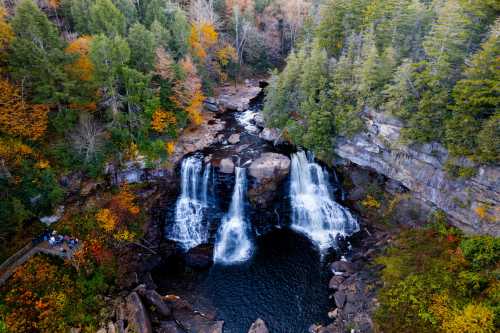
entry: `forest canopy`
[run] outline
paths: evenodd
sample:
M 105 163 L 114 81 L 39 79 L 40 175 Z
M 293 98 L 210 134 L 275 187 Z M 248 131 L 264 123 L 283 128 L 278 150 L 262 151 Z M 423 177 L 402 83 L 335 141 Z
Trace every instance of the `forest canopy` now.
M 363 128 L 362 115 L 369 109 L 394 115 L 404 122 L 403 139 L 409 142 L 424 143 L 437 141 L 443 143 L 455 158 L 464 156 L 480 163 L 498 164 L 500 154 L 499 116 L 500 94 L 500 36 L 500 5 L 495 1 L 436 0 L 432 1 L 406 0 L 353 0 L 326 0 L 319 5 L 319 22 L 310 28 L 311 32 L 288 56 L 286 68 L 280 73 L 275 72 L 268 91 L 265 108 L 266 119 L 273 125 L 280 128 L 293 141 L 322 155 L 331 155 L 336 136 L 352 136 Z

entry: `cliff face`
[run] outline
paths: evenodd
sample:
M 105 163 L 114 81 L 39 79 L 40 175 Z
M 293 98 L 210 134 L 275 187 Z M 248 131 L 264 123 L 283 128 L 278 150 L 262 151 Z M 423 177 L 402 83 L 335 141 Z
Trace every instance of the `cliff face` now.
M 351 139 L 339 138 L 336 143 L 335 152 L 343 159 L 362 167 L 371 169 L 391 179 L 399 182 L 413 193 L 414 197 L 431 206 L 446 212 L 454 225 L 469 233 L 489 234 L 500 237 L 499 205 L 500 197 L 500 171 L 499 167 L 483 166 L 474 166 L 477 171 L 475 176 L 469 179 L 453 179 L 445 173 L 444 166 L 449 154 L 442 145 L 435 143 L 420 145 L 405 145 L 400 142 L 400 132 L 402 125 L 398 120 L 388 115 L 370 110 L 365 110 L 364 117 L 367 129 Z M 462 163 L 471 163 L 466 160 Z

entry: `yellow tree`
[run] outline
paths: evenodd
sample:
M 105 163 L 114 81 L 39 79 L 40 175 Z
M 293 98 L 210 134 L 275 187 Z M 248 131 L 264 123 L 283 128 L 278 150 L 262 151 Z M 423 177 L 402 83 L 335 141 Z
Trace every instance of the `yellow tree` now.
M 20 137 L 29 139 L 36 140 L 43 136 L 47 129 L 48 115 L 49 109 L 47 105 L 31 104 L 24 100 L 21 90 L 14 86 L 9 81 L 0 78 L 0 132 L 16 137 Z
M 90 81 L 92 78 L 94 67 L 91 60 L 89 56 L 90 45 L 92 40 L 92 36 L 82 36 L 70 42 L 65 51 L 66 53 L 77 56 L 75 60 L 72 64 L 68 65 L 66 69 L 70 75 L 77 79 L 84 81 Z

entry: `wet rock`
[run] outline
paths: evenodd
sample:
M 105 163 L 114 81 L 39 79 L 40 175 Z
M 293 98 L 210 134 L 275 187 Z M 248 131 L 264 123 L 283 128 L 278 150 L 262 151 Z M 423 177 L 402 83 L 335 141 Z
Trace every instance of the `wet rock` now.
M 232 145 L 236 144 L 240 142 L 240 134 L 238 133 L 237 133 L 230 135 L 230 137 L 228 139 L 229 144 L 233 144 Z
M 177 319 L 188 332 L 207 333 L 222 333 L 222 330 L 224 322 L 222 321 L 214 321 L 210 320 L 199 314 L 195 313 L 190 315 L 190 316 Z
M 253 162 L 252 163 L 249 168 L 249 172 L 250 176 L 254 177 L 258 182 L 261 182 L 272 179 L 277 179 L 281 180 L 288 175 L 290 168 L 290 160 L 287 156 L 275 153 L 263 153 L 260 157 Z
M 336 291 L 334 295 L 335 303 L 338 309 L 339 308 L 343 308 L 344 305 L 346 300 L 346 295 L 345 293 L 341 291 Z
M 338 309 L 335 309 L 329 312 L 328 313 L 328 317 L 331 319 L 333 319 L 337 317 L 338 315 Z
M 340 272 L 344 273 L 351 274 L 355 272 L 355 269 L 352 263 L 345 261 L 341 260 L 333 262 L 330 266 L 330 268 L 332 272 Z
M 186 253 L 185 257 L 186 265 L 193 268 L 201 269 L 205 269 L 210 267 L 213 263 L 213 245 L 209 244 L 202 244 L 191 249 Z
M 266 141 L 272 142 L 275 143 L 279 143 L 280 139 L 280 133 L 279 129 L 273 128 L 264 128 L 260 134 L 259 135 L 260 138 Z
M 332 277 L 329 282 L 329 288 L 332 289 L 336 290 L 340 288 L 339 287 L 344 281 L 344 277 L 335 275 L 335 276 Z
M 219 106 L 216 99 L 212 97 L 209 97 L 204 100 L 203 105 L 206 110 L 213 112 L 218 112 L 219 110 Z
M 145 301 L 148 304 L 154 307 L 155 311 L 160 315 L 164 317 L 167 317 L 171 315 L 171 309 L 163 300 L 162 296 L 159 294 L 154 290 L 140 290 L 142 291 L 138 291 L 138 292 L 142 297 Z
M 184 331 L 182 329 L 178 327 L 177 323 L 174 321 L 162 321 L 160 324 L 160 326 L 157 332 L 160 333 L 184 333 Z
M 269 333 L 269 331 L 265 323 L 262 319 L 259 318 L 252 324 L 248 332 L 249 333 Z
M 221 160 L 219 166 L 219 172 L 224 173 L 230 174 L 234 173 L 234 170 L 235 166 L 233 161 L 232 158 L 225 158 Z
M 136 292 L 133 292 L 128 295 L 126 299 L 127 303 L 127 311 L 128 315 L 127 317 L 128 323 L 126 331 L 128 332 L 143 333 L 153 333 L 152 328 L 149 316 L 139 296 Z
M 265 128 L 265 121 L 263 115 L 260 113 L 258 113 L 254 116 L 253 121 L 255 125 L 256 126 L 261 129 Z

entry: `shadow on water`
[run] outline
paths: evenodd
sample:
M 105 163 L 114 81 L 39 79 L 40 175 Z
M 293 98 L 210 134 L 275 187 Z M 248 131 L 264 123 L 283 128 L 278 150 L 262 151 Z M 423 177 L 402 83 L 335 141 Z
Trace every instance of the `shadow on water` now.
M 225 321 L 224 333 L 246 333 L 252 322 L 259 318 L 263 318 L 272 333 L 305 333 L 311 324 L 327 322 L 326 311 L 332 305 L 328 297 L 328 275 L 324 266 L 320 261 L 319 253 L 307 238 L 287 228 L 274 230 L 256 239 L 256 251 L 252 259 L 243 264 L 231 266 L 216 265 L 203 273 L 186 270 L 181 263 L 164 266 L 161 272 L 156 272 L 155 278 L 162 293 L 176 293 L 186 298 L 202 311 L 211 312 L 216 311 L 218 318 Z

